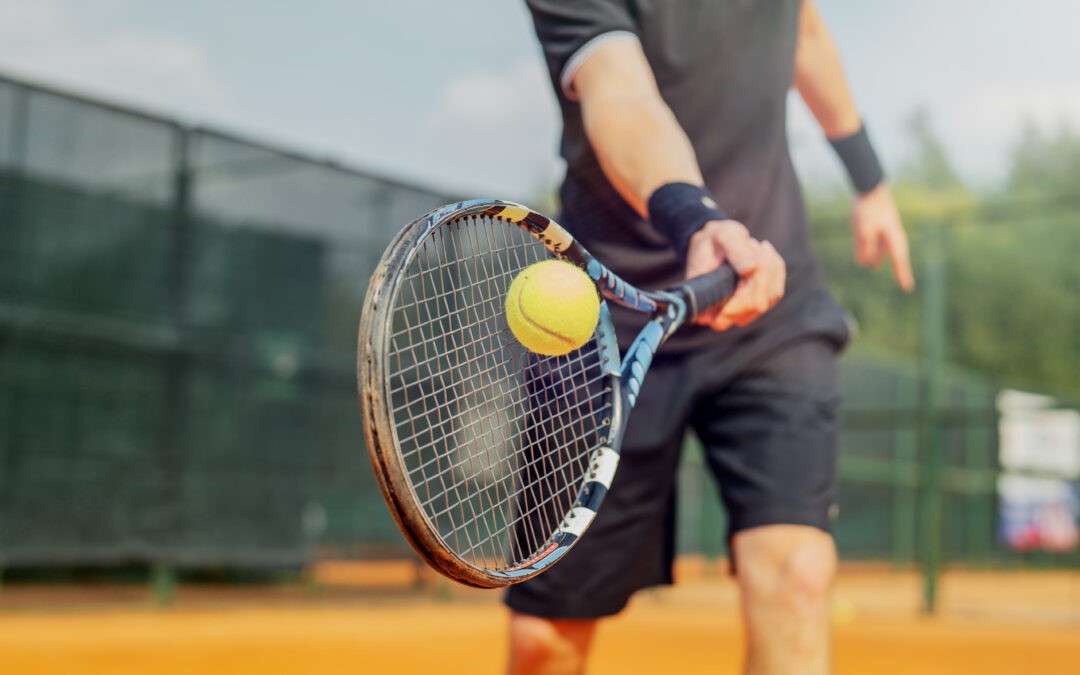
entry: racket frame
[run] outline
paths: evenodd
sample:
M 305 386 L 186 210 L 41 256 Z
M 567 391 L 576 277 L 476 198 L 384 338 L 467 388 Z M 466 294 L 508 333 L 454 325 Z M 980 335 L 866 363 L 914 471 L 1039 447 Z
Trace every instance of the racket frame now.
M 371 279 L 359 327 L 357 374 L 361 413 L 368 450 L 381 492 L 398 527 L 421 559 L 444 575 L 464 585 L 485 588 L 503 587 L 533 577 L 564 556 L 586 531 L 602 503 L 618 464 L 626 417 L 633 406 L 652 358 L 660 344 L 686 320 L 688 303 L 693 306 L 693 293 L 683 289 L 647 292 L 630 285 L 596 259 L 558 223 L 522 205 L 501 200 L 477 199 L 448 204 L 406 225 L 387 248 Z M 584 268 L 603 298 L 596 334 L 607 392 L 608 417 L 600 422 L 607 430 L 591 459 L 575 502 L 549 540 L 549 545 L 526 561 L 506 569 L 494 570 L 478 567 L 452 552 L 423 508 L 407 475 L 390 409 L 388 354 L 393 302 L 421 242 L 444 223 L 470 216 L 483 216 L 515 224 L 542 242 L 553 255 Z M 607 300 L 652 316 L 624 354 L 620 354 Z

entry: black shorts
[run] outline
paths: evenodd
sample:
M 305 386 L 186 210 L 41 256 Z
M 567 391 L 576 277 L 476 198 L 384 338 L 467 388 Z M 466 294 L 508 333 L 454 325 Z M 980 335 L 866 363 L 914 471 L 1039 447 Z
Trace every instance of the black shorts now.
M 637 589 L 672 582 L 675 535 L 675 477 L 686 428 L 693 428 L 703 443 L 707 464 L 717 481 L 728 516 L 728 536 L 745 529 L 772 524 L 800 524 L 829 531 L 835 496 L 836 437 L 840 399 L 836 373 L 836 359 L 846 337 L 811 335 L 753 354 L 740 349 L 739 359 L 704 351 L 671 358 L 657 354 L 629 422 L 618 470 L 603 505 L 586 535 L 560 562 L 540 576 L 509 588 L 504 602 L 516 612 L 551 618 L 596 618 L 618 613 Z

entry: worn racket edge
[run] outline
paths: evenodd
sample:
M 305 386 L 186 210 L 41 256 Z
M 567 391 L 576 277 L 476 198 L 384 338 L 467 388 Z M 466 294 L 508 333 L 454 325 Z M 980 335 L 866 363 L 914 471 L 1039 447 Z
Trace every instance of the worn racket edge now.
M 519 204 L 497 200 L 470 200 L 441 207 L 407 225 L 387 248 L 370 281 L 361 318 L 358 342 L 358 386 L 368 451 L 385 502 L 406 539 L 426 563 L 449 578 L 466 585 L 489 588 L 510 585 L 535 576 L 563 557 L 591 524 L 614 477 L 626 422 L 656 350 L 678 327 L 731 296 L 739 279 L 729 265 L 665 291 L 643 291 L 621 279 L 593 256 L 556 222 Z M 548 357 L 528 352 L 511 334 L 504 315 L 505 293 L 514 277 L 528 265 L 550 257 L 562 258 L 585 269 L 602 298 L 599 324 L 590 342 L 566 356 Z M 649 317 L 625 353 L 621 355 L 607 303 L 612 302 Z

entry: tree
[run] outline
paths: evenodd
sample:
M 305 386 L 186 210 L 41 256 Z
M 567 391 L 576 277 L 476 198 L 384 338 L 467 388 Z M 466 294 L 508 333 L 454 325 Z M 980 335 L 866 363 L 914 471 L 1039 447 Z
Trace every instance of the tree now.
M 914 155 L 907 166 L 902 169 L 900 176 L 901 182 L 907 182 L 936 190 L 951 190 L 963 187 L 963 183 L 948 157 L 947 150 L 933 129 L 929 113 L 924 109 L 917 109 L 909 118 L 907 125 L 913 141 Z
M 1028 123 L 1013 153 L 1009 179 L 996 189 L 976 194 L 966 188 L 951 163 L 925 112 L 916 112 L 909 125 L 915 153 L 894 182 L 894 191 L 910 234 L 917 276 L 929 227 L 946 229 L 948 357 L 951 364 L 982 374 L 1002 384 L 1080 399 L 1080 267 L 1075 260 L 1080 247 L 1080 136 L 1063 127 L 1055 135 L 1045 135 Z M 852 261 L 846 204 L 811 199 L 816 245 L 835 293 L 857 318 L 863 330 L 855 347 L 864 351 L 907 354 L 913 358 L 920 348 L 920 302 L 897 291 L 885 274 L 874 274 L 858 268 Z
M 1047 134 L 1040 130 L 1032 121 L 1028 120 L 1013 151 L 1013 163 L 1008 182 L 1008 190 L 1014 194 L 1051 196 L 1080 196 L 1080 184 L 1076 178 L 1080 173 L 1080 136 L 1066 124 L 1062 124 L 1054 135 Z

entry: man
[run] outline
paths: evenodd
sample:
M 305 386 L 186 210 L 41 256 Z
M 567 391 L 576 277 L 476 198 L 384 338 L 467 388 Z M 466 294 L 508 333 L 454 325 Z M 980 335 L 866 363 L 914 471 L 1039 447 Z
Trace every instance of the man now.
M 730 261 L 741 276 L 737 292 L 727 305 L 672 337 L 655 360 L 629 424 L 619 472 L 591 531 L 559 566 L 509 591 L 511 673 L 582 673 L 597 619 L 620 611 L 637 588 L 672 582 L 674 475 L 685 427 L 692 427 L 702 440 L 729 515 L 729 547 L 747 631 L 747 673 L 820 673 L 829 671 L 828 594 L 837 561 L 829 524 L 835 512 L 836 356 L 849 338 L 843 313 L 827 292 L 810 244 L 806 218 L 784 135 L 787 88 L 793 83 L 842 158 L 858 192 L 853 218 L 857 260 L 871 266 L 888 257 L 898 284 L 907 291 L 913 286 L 905 235 L 892 198 L 847 87 L 835 46 L 811 0 L 528 0 L 565 121 L 561 150 L 567 164 L 561 223 L 620 275 L 645 288 L 662 288 Z M 623 339 L 636 333 L 635 318 L 616 309 L 615 320 Z

